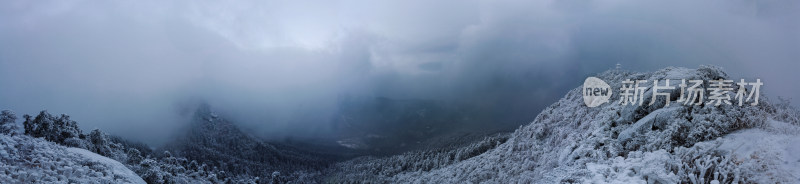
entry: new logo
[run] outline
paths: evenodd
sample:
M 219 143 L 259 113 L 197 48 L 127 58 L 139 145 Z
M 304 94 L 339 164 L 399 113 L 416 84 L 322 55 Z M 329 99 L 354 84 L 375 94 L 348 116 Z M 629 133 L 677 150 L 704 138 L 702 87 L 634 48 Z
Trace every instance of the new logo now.
M 594 77 L 590 77 L 585 80 L 583 87 L 583 97 L 585 104 L 589 107 L 596 107 L 604 103 L 607 103 L 613 93 L 609 85 L 602 80 L 598 78 Z

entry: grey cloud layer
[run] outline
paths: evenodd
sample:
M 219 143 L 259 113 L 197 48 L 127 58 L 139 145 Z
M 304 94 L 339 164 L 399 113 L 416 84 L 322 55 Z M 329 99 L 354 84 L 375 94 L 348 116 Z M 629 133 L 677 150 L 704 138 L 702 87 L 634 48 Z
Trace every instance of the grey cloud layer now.
M 800 56 L 799 3 L 794 1 L 579 1 L 419 1 L 240 1 L 223 3 L 212 1 L 7 1 L 0 3 L 0 88 L 0 107 L 31 114 L 43 109 L 71 115 L 85 127 L 98 127 L 114 133 L 161 139 L 183 124 L 174 104 L 186 99 L 199 98 L 209 101 L 215 108 L 240 120 L 244 126 L 258 133 L 276 136 L 290 135 L 331 135 L 327 122 L 335 109 L 337 98 L 344 94 L 372 95 L 403 99 L 434 99 L 479 106 L 494 114 L 498 121 L 486 124 L 520 124 L 533 118 L 541 108 L 561 97 L 565 91 L 580 84 L 583 78 L 621 63 L 624 68 L 635 70 L 653 70 L 668 66 L 696 67 L 701 64 L 720 65 L 737 77 L 762 77 L 768 94 L 799 98 L 795 84 Z

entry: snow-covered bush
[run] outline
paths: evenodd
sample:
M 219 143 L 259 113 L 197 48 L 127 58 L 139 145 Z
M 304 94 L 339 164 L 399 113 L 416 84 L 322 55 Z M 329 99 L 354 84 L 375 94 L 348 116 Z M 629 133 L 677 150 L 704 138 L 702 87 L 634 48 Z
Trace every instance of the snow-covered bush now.
M 800 126 L 800 110 L 791 105 L 788 99 L 786 99 L 779 97 L 778 102 L 774 104 L 770 110 L 774 110 L 774 119 L 780 121 L 790 123 L 794 125 Z M 766 103 L 770 103 L 768 100 Z
M 91 144 L 86 140 L 75 137 L 71 137 L 66 139 L 65 138 L 63 145 L 70 147 L 80 148 L 90 150 L 94 150 L 94 146 Z
M 678 183 L 680 178 L 667 168 L 676 161 L 665 150 L 659 150 L 654 152 L 644 152 L 636 151 L 629 153 L 627 158 L 619 157 L 614 158 L 608 161 L 604 164 L 594 163 L 589 163 L 585 165 L 589 171 L 588 179 L 587 183 Z

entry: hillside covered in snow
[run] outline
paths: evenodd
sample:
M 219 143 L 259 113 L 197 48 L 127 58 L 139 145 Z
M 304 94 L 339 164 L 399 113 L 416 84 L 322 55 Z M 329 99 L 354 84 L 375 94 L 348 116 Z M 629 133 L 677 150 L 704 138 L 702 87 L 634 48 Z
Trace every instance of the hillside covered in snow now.
M 578 87 L 538 114 L 534 121 L 508 133 L 482 134 L 454 133 L 420 142 L 417 149 L 400 154 L 375 156 L 369 155 L 352 158 L 300 149 L 287 145 L 262 141 L 241 131 L 236 125 L 214 113 L 207 105 L 201 105 L 194 114 L 193 123 L 186 133 L 164 147 L 155 149 L 95 130 L 85 134 L 67 115 L 55 116 L 43 111 L 35 117 L 24 115 L 23 128 L 16 128 L 16 116 L 8 110 L 3 112 L 0 130 L 0 183 L 282 183 L 572 183 L 800 183 L 800 113 L 784 100 L 774 101 L 763 96 L 757 105 L 686 105 L 678 102 L 679 90 L 672 90 L 669 98 L 659 97 L 652 105 L 623 105 L 615 101 L 591 108 L 583 104 L 582 87 Z M 612 90 L 620 89 L 624 79 L 652 81 L 670 79 L 704 80 L 730 79 L 721 68 L 704 66 L 696 69 L 670 67 L 651 73 L 639 73 L 615 69 L 600 73 L 596 77 L 608 82 Z M 654 88 L 651 83 L 643 83 L 644 104 L 649 104 Z M 620 93 L 614 93 L 610 99 L 620 99 Z
M 592 109 L 584 105 L 580 87 L 569 92 L 560 100 L 541 112 L 533 122 L 518 129 L 503 143 L 471 158 L 461 160 L 458 154 L 440 154 L 448 152 L 432 152 L 417 159 L 379 158 L 369 158 L 341 166 L 335 173 L 348 176 L 365 175 L 370 177 L 346 177 L 341 179 L 358 182 L 365 179 L 378 181 L 440 183 L 486 182 L 493 183 L 522 182 L 527 183 L 765 183 L 800 183 L 800 151 L 800 123 L 797 110 L 789 106 L 787 102 L 775 103 L 762 97 L 758 106 L 714 105 L 683 105 L 677 102 L 678 90 L 672 92 L 671 105 L 666 107 L 663 101 L 650 106 L 626 106 L 613 102 Z M 698 69 L 668 68 L 651 73 L 638 73 L 620 70 L 610 70 L 596 76 L 605 81 L 611 81 L 611 89 L 621 89 L 620 81 L 627 79 L 649 81 L 671 79 L 703 80 L 728 79 L 728 75 L 718 67 L 702 67 Z M 652 87 L 652 82 L 646 88 L 644 99 L 651 99 Z M 432 167 L 407 167 L 422 165 L 430 162 Z M 370 170 L 364 170 L 364 164 L 371 165 Z M 613 94 L 612 99 L 619 99 L 619 94 Z
M 243 133 L 234 125 L 216 116 L 205 106 L 201 106 L 194 115 L 194 122 L 188 132 L 173 142 L 157 149 L 153 149 L 141 143 L 132 142 L 119 137 L 108 135 L 97 129 L 85 134 L 67 115 L 54 116 L 44 110 L 34 117 L 25 114 L 22 130 L 15 123 L 16 115 L 9 111 L 2 111 L 2 141 L 0 173 L 0 183 L 262 183 L 313 182 L 321 169 L 330 163 L 329 158 L 289 147 L 265 142 Z
M 9 136 L 0 134 L 0 183 L 145 183 L 145 181 L 132 171 L 119 162 L 84 149 L 76 148 L 70 148 L 53 143 L 45 140 L 24 135 Z

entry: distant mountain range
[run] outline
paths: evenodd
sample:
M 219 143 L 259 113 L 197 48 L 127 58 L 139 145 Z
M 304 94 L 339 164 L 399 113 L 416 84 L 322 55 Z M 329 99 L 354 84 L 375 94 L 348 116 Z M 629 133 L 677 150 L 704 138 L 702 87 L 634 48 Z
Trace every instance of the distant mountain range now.
M 321 151 L 278 142 L 267 142 L 244 133 L 233 123 L 214 113 L 208 105 L 201 104 L 195 110 L 189 127 L 173 141 L 153 151 L 145 145 L 106 134 L 97 129 L 84 134 L 67 115 L 55 116 L 43 111 L 35 117 L 24 115 L 24 130 L 15 127 L 16 115 L 5 110 L 0 118 L 0 183 L 63 183 L 67 182 L 136 183 L 372 183 L 620 183 L 800 183 L 800 112 L 785 101 L 773 101 L 762 95 L 759 105 L 684 105 L 676 102 L 677 96 L 659 99 L 673 101 L 670 106 L 658 102 L 651 105 L 624 105 L 612 102 L 591 108 L 584 105 L 580 87 L 568 92 L 564 97 L 541 112 L 534 121 L 517 129 L 512 133 L 476 133 L 453 131 L 434 136 L 425 134 L 428 128 L 424 121 L 455 121 L 461 112 L 447 112 L 437 103 L 420 101 L 368 100 L 348 100 L 349 105 L 338 114 L 340 126 L 360 127 L 346 135 L 357 139 L 341 141 L 342 146 L 391 149 L 385 145 L 403 144 L 402 140 L 388 137 L 419 136 L 412 149 L 400 153 L 361 156 Z M 730 78 L 718 67 L 702 67 L 695 69 L 669 67 L 652 73 L 639 73 L 615 69 L 600 73 L 596 77 L 608 82 L 612 89 L 620 89 L 622 80 L 696 79 L 705 81 Z M 364 129 L 372 120 L 396 119 L 419 128 L 412 131 L 392 134 L 389 130 Z M 643 83 L 644 94 L 652 94 L 652 83 Z M 619 93 L 614 93 L 611 99 L 620 99 Z M 381 143 L 369 142 L 384 139 Z

